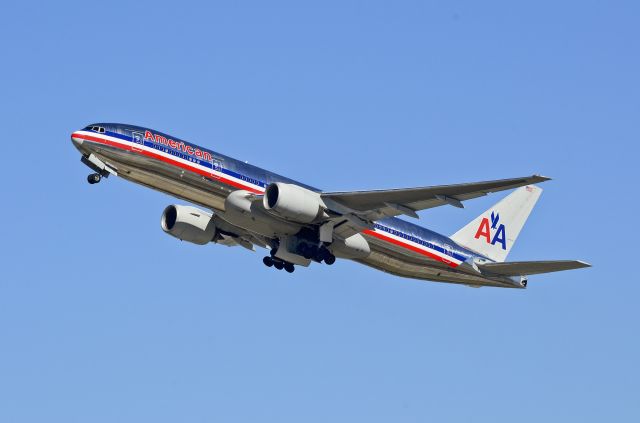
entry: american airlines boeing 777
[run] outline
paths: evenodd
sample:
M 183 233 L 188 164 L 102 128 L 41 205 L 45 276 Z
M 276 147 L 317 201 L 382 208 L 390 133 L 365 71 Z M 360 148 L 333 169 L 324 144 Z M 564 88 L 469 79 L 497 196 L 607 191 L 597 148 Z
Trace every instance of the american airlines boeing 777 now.
M 514 288 L 526 288 L 528 275 L 587 267 L 586 262 L 570 260 L 505 262 L 506 258 L 542 191 L 536 184 L 550 179 L 539 175 L 483 182 L 401 189 L 343 192 L 326 192 L 259 168 L 155 130 L 126 124 L 96 123 L 72 133 L 72 142 L 82 155 L 81 161 L 95 172 L 88 176 L 88 182 L 94 184 L 112 175 L 158 190 L 202 207 L 187 205 L 168 205 L 161 215 L 161 227 L 165 232 L 181 240 L 203 245 L 211 242 L 254 250 L 256 245 L 270 250 L 263 260 L 266 266 L 293 273 L 295 266 L 308 266 L 312 263 L 333 264 L 337 258 L 352 260 L 398 276 L 434 281 L 463 284 L 474 287 L 488 286 Z M 516 190 L 451 236 L 444 236 L 396 217 L 402 215 L 418 218 L 417 211 L 440 206 L 463 208 L 463 201 L 510 189 Z

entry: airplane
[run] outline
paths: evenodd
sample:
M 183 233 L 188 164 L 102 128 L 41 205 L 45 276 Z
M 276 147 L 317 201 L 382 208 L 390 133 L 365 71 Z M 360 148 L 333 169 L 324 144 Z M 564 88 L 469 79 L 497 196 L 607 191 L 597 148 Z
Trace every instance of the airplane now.
M 589 267 L 586 262 L 574 260 L 527 261 L 506 262 L 506 258 L 542 191 L 537 184 L 551 179 L 537 175 L 490 181 L 414 188 L 361 191 L 326 192 L 155 130 L 127 124 L 95 123 L 71 134 L 72 143 L 82 154 L 81 161 L 93 171 L 87 178 L 89 184 L 95 184 L 112 175 L 165 193 L 198 206 L 173 204 L 166 207 L 161 216 L 161 229 L 177 239 L 200 245 L 211 243 L 242 247 L 255 252 L 255 245 L 270 250 L 262 260 L 266 266 L 292 273 L 297 266 L 307 267 L 312 263 L 334 264 L 337 258 L 351 260 L 397 276 L 423 280 L 460 284 L 472 287 L 526 288 L 529 275 Z M 448 238 L 396 216 L 419 217 L 417 211 L 443 206 L 463 208 L 463 202 L 492 193 L 512 189 L 516 190 Z

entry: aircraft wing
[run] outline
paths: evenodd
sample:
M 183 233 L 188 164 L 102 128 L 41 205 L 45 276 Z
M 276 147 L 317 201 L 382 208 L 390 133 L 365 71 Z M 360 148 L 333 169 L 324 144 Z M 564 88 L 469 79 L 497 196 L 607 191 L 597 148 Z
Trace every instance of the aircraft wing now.
M 231 224 L 222 219 L 218 215 L 214 215 L 214 221 L 218 229 L 216 238 L 213 240 L 218 244 L 229 246 L 240 246 L 254 252 L 254 244 L 264 248 L 268 248 L 268 242 L 263 236 L 251 232 L 247 230 Z
M 558 260 L 554 261 L 533 261 L 511 262 L 477 264 L 482 271 L 486 271 L 495 274 L 505 276 L 523 276 L 567 270 L 589 267 L 592 265 L 581 261 L 571 260 Z
M 451 185 L 398 189 L 366 191 L 340 192 L 326 192 L 321 194 L 322 198 L 329 207 L 334 202 L 351 209 L 351 213 L 365 220 L 372 221 L 387 217 L 404 214 L 417 218 L 417 211 L 444 205 L 451 205 L 456 207 L 463 208 L 462 202 L 471 199 L 483 196 L 490 193 L 511 189 L 546 181 L 551 179 L 543 176 L 534 175 L 524 177 L 508 179 Z

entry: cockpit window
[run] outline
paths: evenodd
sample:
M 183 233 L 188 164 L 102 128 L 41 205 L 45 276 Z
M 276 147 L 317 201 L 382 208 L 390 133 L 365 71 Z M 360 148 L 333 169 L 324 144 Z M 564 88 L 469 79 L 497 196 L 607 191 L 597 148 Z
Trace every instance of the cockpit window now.
M 88 126 L 84 128 L 84 130 L 88 130 L 95 131 L 101 133 L 105 133 L 105 128 L 97 126 L 93 125 L 95 126 Z

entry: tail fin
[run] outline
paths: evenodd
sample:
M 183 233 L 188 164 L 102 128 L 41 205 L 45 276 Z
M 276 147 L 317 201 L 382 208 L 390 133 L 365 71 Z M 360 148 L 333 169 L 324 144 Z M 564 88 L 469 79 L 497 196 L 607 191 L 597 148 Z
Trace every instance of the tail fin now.
M 504 262 L 524 224 L 541 194 L 542 189 L 534 185 L 519 188 L 509 195 L 454 234 L 451 239 L 457 243 L 491 259 L 498 262 Z

